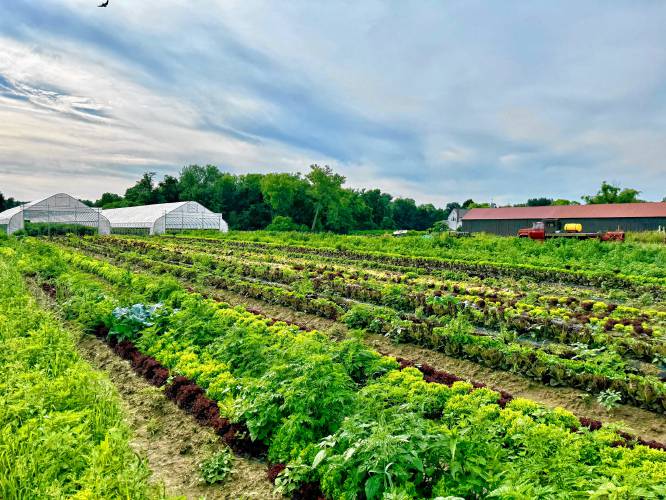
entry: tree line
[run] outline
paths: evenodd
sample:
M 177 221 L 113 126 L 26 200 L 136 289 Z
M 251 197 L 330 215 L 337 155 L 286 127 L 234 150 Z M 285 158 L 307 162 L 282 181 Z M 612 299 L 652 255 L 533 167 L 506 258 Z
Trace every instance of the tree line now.
M 213 211 L 221 213 L 232 229 L 254 230 L 259 229 L 328 231 L 346 233 L 356 230 L 389 229 L 403 229 L 426 230 L 447 217 L 448 212 L 431 204 L 417 204 L 412 198 L 395 198 L 379 189 L 359 190 L 344 187 L 346 179 L 327 166 L 312 165 L 307 175 L 284 173 L 254 174 L 236 175 L 220 171 L 215 165 L 191 165 L 182 169 L 178 177 L 167 175 L 160 181 L 156 181 L 154 172 L 146 172 L 123 196 L 107 192 L 94 202 L 81 200 L 94 207 L 111 208 L 183 201 L 196 201 Z
M 392 229 L 424 230 L 432 227 L 437 222 L 446 220 L 453 209 L 485 208 L 495 206 L 490 203 L 478 203 L 471 199 L 461 202 L 450 202 L 442 209 L 430 204 L 418 204 L 411 198 L 395 197 L 378 189 L 352 189 L 344 186 L 346 179 L 327 166 L 312 165 L 306 175 L 286 173 L 252 174 L 237 175 L 221 171 L 214 165 L 191 165 L 182 169 L 178 176 L 167 175 L 157 182 L 155 172 L 147 172 L 122 195 L 106 192 L 97 201 L 81 200 L 88 205 L 107 209 L 123 207 L 183 201 L 197 201 L 213 211 L 221 213 L 232 229 L 247 230 L 263 229 L 328 231 L 346 233 L 357 230 Z M 604 181 L 596 194 L 581 197 L 586 204 L 640 202 L 638 190 L 611 185 Z M 514 206 L 578 205 L 578 201 L 540 197 Z M 0 192 L 0 212 L 21 204 L 13 198 L 5 198 Z
M 17 200 L 16 201 L 13 197 L 7 198 L 6 199 L 0 191 L 0 212 L 4 211 L 22 204 L 23 203 Z

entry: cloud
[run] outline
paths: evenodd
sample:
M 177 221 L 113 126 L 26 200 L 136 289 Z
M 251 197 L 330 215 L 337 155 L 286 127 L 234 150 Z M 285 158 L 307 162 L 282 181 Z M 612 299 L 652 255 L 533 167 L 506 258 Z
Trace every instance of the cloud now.
M 602 180 L 614 180 L 643 191 L 645 198 L 660 199 L 664 196 L 666 111 L 666 5 L 655 2 L 614 3 L 565 1 L 552 4 L 417 1 L 291 2 L 280 4 L 257 0 L 130 2 L 112 1 L 108 9 L 97 9 L 91 0 L 56 0 L 38 3 L 25 0 L 6 0 L 0 6 L 0 189 L 8 195 L 27 199 L 49 194 L 56 185 L 71 185 L 77 195 L 94 198 L 104 191 L 123 191 L 145 170 L 172 174 L 189 163 L 214 163 L 232 172 L 305 171 L 310 163 L 328 163 L 346 176 L 353 187 L 380 187 L 394 194 L 440 205 L 466 199 L 518 202 L 534 196 L 577 198 L 596 190 Z

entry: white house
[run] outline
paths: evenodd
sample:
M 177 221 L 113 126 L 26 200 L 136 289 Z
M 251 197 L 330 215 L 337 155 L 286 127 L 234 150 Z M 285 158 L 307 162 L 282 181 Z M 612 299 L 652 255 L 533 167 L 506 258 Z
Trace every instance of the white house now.
M 447 220 L 450 230 L 458 230 L 462 225 L 462 219 L 469 209 L 454 208 L 449 215 Z

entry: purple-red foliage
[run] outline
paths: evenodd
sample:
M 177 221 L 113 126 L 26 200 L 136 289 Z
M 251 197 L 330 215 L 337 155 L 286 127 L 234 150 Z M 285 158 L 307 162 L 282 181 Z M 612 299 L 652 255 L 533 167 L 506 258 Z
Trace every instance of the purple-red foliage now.
M 278 463 L 269 467 L 267 473 L 267 479 L 272 483 L 270 484 L 275 484 L 275 482 L 280 473 L 286 468 L 286 465 L 282 463 Z
M 191 411 L 193 405 L 195 400 L 198 396 L 203 395 L 204 391 L 198 385 L 194 384 L 188 384 L 190 385 L 181 386 L 176 396 L 175 400 L 177 405 L 181 408 L 187 411 Z
M 264 456 L 267 450 L 267 446 L 263 443 L 259 441 L 252 441 L 247 427 L 243 424 L 238 423 L 234 423 L 229 426 L 227 431 L 222 437 L 223 441 L 235 452 L 240 455 L 247 456 Z
M 154 370 L 152 376 L 149 381 L 154 385 L 158 387 L 165 385 L 170 375 L 168 369 L 164 368 L 165 367 L 161 367 Z
M 321 491 L 320 486 L 316 483 L 309 482 L 304 484 L 293 494 L 292 499 L 295 500 L 326 500 L 326 498 Z
M 101 323 L 94 327 L 93 333 L 96 337 L 101 338 L 106 338 L 109 332 L 109 328 L 105 325 Z
M 158 361 L 153 358 L 145 355 L 141 363 L 136 369 L 138 373 L 148 379 L 151 379 L 155 370 L 162 367 Z
M 591 419 L 584 417 L 580 417 L 579 419 L 581 426 L 581 427 L 585 427 L 592 431 L 595 431 L 601 429 L 603 425 L 601 421 Z
M 207 397 L 203 394 L 199 394 L 195 399 L 192 405 L 191 412 L 194 417 L 201 423 L 209 424 L 214 419 L 219 417 L 219 408 L 216 402 Z
M 185 385 L 189 385 L 193 383 L 191 380 L 186 377 L 182 376 L 177 376 L 173 378 L 171 383 L 166 386 L 165 391 L 165 395 L 170 399 L 175 400 L 179 391 L 180 387 Z
M 127 360 L 132 358 L 133 354 L 138 353 L 138 351 L 131 342 L 127 341 L 123 341 L 118 343 L 113 346 L 113 350 L 122 358 Z

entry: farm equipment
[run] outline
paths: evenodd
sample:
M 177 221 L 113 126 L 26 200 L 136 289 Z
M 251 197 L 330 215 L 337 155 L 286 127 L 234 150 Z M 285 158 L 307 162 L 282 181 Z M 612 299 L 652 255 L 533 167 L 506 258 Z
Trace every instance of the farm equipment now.
M 542 241 L 546 239 L 554 238 L 589 239 L 598 239 L 602 241 L 625 241 L 625 231 L 587 232 L 583 232 L 582 224 L 576 223 L 567 223 L 563 225 L 559 219 L 545 219 L 541 221 L 534 222 L 532 227 L 519 229 L 518 233 L 518 237 Z

